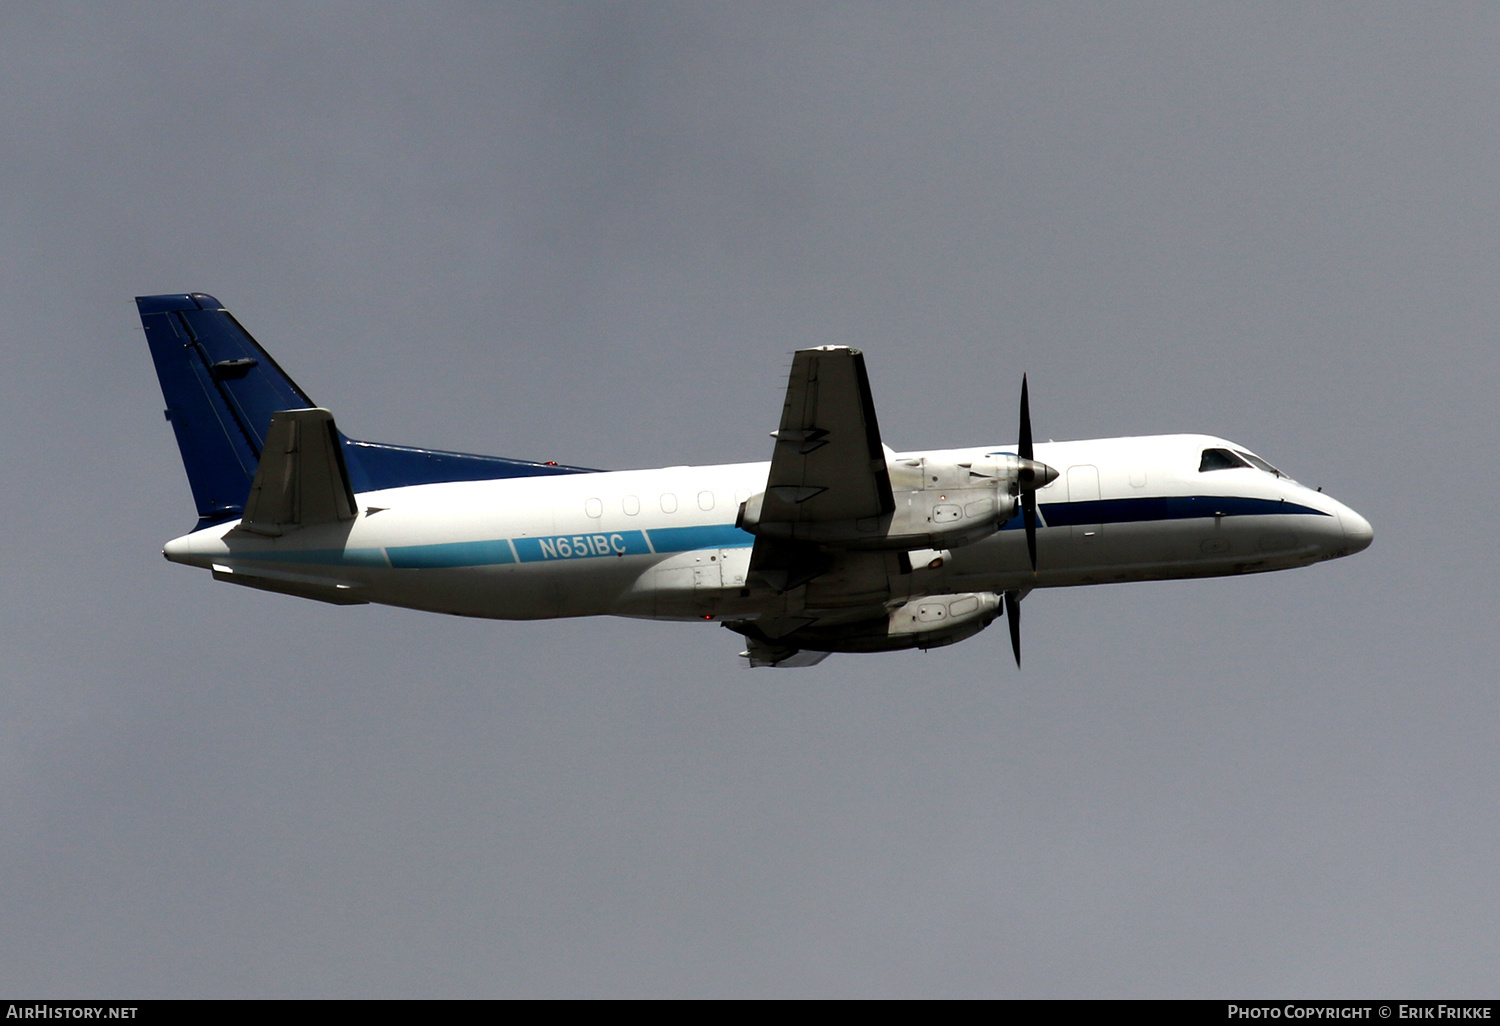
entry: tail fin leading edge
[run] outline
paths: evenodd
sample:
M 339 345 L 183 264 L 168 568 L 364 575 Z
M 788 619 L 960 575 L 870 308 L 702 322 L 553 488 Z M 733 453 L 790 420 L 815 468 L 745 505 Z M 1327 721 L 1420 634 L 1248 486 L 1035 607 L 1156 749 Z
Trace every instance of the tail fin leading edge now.
M 136 301 L 166 403 L 165 417 L 172 423 L 202 526 L 242 516 L 273 414 L 280 410 L 311 408 L 316 405 L 213 297 L 201 293 L 140 297 Z

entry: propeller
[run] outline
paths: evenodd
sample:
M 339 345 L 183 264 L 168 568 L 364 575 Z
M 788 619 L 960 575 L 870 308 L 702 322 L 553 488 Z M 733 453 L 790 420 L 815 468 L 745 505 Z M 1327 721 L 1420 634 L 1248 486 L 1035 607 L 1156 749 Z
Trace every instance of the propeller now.
M 1018 474 L 1018 487 L 1030 564 L 1035 577 L 1037 569 L 1037 531 L 1038 521 L 1036 491 L 1059 477 L 1056 469 L 1035 460 L 1029 404 L 1029 392 L 1027 378 L 1023 374 L 1017 454 L 1020 459 Z M 1020 664 L 1020 601 L 1032 589 L 1008 590 L 1003 594 L 1011 642 L 1018 668 Z
M 1037 517 L 1035 489 L 1042 486 L 1037 484 L 1030 413 L 1027 377 L 1023 373 L 1023 385 L 1021 397 L 1018 454 L 1022 461 L 1018 475 L 1020 486 L 1022 509 L 1029 557 L 1034 574 L 1037 568 L 1037 554 L 1036 543 Z M 1019 654 L 1018 620 L 1011 616 L 1011 630 Z

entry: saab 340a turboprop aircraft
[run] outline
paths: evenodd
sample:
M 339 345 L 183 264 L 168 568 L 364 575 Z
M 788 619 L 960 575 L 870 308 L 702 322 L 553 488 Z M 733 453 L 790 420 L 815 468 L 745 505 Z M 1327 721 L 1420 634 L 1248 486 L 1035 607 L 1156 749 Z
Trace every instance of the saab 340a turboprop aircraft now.
M 770 462 L 614 472 L 366 442 L 347 438 L 212 296 L 184 294 L 136 299 L 198 511 L 197 528 L 164 546 L 166 559 L 211 570 L 217 580 L 339 604 L 379 603 L 474 617 L 529 619 L 597 615 L 719 622 L 748 639 L 744 656 L 752 666 L 806 666 L 834 653 L 926 649 L 962 641 L 987 627 L 1004 609 L 1019 664 L 1019 603 L 1036 588 L 1231 575 L 1302 566 L 1360 551 L 1373 539 L 1369 522 L 1341 503 L 1294 481 L 1241 445 L 1208 435 L 1171 435 L 1033 444 L 1024 377 L 1018 443 L 900 454 L 882 445 L 862 353 L 834 346 L 795 352 Z

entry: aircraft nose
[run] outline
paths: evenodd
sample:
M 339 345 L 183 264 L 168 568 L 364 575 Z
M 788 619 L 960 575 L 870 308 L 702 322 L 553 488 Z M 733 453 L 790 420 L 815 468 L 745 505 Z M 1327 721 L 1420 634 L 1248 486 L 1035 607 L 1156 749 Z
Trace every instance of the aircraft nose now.
M 1373 529 L 1366 519 L 1351 509 L 1345 507 L 1340 510 L 1339 516 L 1350 554 L 1359 552 L 1370 546 L 1373 539 Z

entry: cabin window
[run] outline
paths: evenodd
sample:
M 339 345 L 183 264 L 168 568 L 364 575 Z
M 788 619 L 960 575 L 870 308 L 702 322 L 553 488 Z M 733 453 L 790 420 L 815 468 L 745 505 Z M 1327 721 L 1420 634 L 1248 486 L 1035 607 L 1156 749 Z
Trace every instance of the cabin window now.
M 1249 468 L 1250 464 L 1229 450 L 1220 448 L 1204 449 L 1200 461 L 1199 472 L 1206 472 L 1226 469 Z
M 677 498 L 674 493 L 663 493 L 660 498 L 660 506 L 663 512 L 668 513 L 672 513 L 676 512 L 678 505 Z
M 602 503 L 600 499 L 596 498 L 588 498 L 585 503 L 585 512 L 588 517 L 596 519 L 602 517 Z
M 713 509 L 715 504 L 715 498 L 713 492 L 709 491 L 699 491 L 697 498 L 698 504 L 701 510 L 705 511 L 709 511 Z
M 640 508 L 640 501 L 638 497 L 633 495 L 626 495 L 622 501 L 622 508 L 624 513 L 629 516 L 633 516 L 638 515 Z

